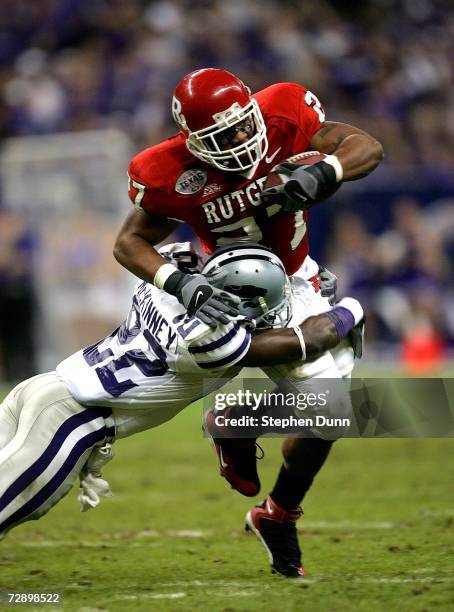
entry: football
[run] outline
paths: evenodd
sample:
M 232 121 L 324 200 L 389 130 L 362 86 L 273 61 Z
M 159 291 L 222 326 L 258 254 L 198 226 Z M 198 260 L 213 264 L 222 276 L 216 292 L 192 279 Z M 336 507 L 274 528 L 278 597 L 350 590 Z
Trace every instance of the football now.
M 277 169 L 279 165 L 289 163 L 304 166 L 312 165 L 322 161 L 328 156 L 326 154 L 315 151 L 305 151 L 307 152 L 300 153 L 288 158 L 273 168 L 269 174 L 264 184 L 263 189 L 279 186 L 287 182 L 290 177 L 290 172 L 286 173 L 278 172 Z M 335 192 L 340 187 L 341 183 L 337 183 L 326 195 L 323 199 L 327 198 Z M 280 196 L 276 196 L 276 203 L 279 203 Z M 275 196 L 272 196 L 273 200 L 270 200 L 273 202 Z

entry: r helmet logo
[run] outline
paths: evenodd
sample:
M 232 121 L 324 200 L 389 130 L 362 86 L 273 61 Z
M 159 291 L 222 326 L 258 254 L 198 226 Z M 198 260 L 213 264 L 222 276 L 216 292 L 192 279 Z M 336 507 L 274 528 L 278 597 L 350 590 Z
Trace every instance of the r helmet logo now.
M 187 130 L 187 125 L 186 120 L 182 112 L 182 107 L 181 103 L 175 95 L 174 95 L 172 99 L 172 115 L 174 120 L 183 130 Z

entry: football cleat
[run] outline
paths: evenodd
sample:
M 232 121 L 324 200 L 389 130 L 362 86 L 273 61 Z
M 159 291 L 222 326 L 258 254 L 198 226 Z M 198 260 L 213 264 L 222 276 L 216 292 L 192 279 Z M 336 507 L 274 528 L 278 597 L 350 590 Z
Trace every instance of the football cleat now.
M 250 510 L 246 516 L 246 530 L 254 532 L 266 549 L 270 559 L 272 573 L 277 573 L 287 577 L 300 578 L 304 576 L 304 570 L 301 560 L 301 552 L 297 537 L 296 522 L 302 514 L 301 508 L 289 511 L 280 507 L 268 496 L 263 502 Z
M 221 476 L 227 480 L 233 489 L 245 496 L 251 497 L 258 494 L 261 486 L 257 470 L 256 460 L 263 458 L 263 451 L 254 438 L 237 438 L 227 437 L 229 428 L 216 426 L 215 417 L 215 412 L 212 410 L 205 412 L 203 429 L 214 449 L 218 459 Z M 262 453 L 261 457 L 256 456 L 257 447 Z

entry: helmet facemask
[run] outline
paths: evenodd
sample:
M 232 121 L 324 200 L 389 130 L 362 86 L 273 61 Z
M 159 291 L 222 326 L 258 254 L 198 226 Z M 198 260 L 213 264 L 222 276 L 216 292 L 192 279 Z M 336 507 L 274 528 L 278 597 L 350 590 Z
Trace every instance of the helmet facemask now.
M 284 296 L 281 302 L 274 307 L 270 307 L 264 297 L 257 296 L 253 298 L 247 298 L 243 300 L 238 307 L 240 314 L 255 321 L 255 328 L 259 330 L 263 329 L 278 328 L 286 327 L 292 316 L 291 301 L 291 290 L 290 283 L 286 283 L 284 287 Z M 235 286 L 227 285 L 224 289 L 241 297 L 241 291 L 235 291 Z
M 255 99 L 251 99 L 249 103 L 243 106 L 236 102 L 227 110 L 214 115 L 214 123 L 208 127 L 192 132 L 186 127 L 188 134 L 186 144 L 189 151 L 196 157 L 222 171 L 242 172 L 250 169 L 259 163 L 266 153 L 268 148 L 268 143 L 266 135 L 266 128 L 261 111 Z M 248 121 L 252 122 L 255 132 L 247 141 L 237 146 L 223 149 L 220 144 L 223 135 L 239 124 L 243 124 Z

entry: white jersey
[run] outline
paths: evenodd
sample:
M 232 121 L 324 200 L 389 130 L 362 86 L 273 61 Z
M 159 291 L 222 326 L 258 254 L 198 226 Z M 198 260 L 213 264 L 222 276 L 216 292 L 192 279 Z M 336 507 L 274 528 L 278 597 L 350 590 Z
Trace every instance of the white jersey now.
M 194 317 L 187 314 L 185 308 L 172 296 L 148 283 L 140 282 L 135 288 L 130 312 L 123 324 L 109 336 L 95 344 L 77 352 L 60 363 L 56 370 L 76 400 L 83 405 L 141 409 L 179 409 L 222 385 L 223 379 L 230 378 L 238 373 L 241 367 L 235 366 L 249 350 L 251 334 L 235 320 L 212 329 Z
M 248 351 L 251 341 L 251 333 L 236 321 L 212 329 L 194 317 L 190 316 L 176 298 L 148 283 L 140 282 L 135 288 L 130 312 L 125 322 L 109 336 L 94 345 L 79 351 L 57 365 L 58 374 L 78 402 L 86 406 L 104 406 L 112 409 L 117 437 L 123 437 L 159 424 L 170 419 L 191 403 L 211 393 L 238 374 L 241 368 L 238 364 Z M 306 317 L 330 310 L 330 305 L 306 278 L 306 270 L 301 270 L 292 277 L 292 318 L 288 326 L 300 324 Z M 337 356 L 326 352 L 321 358 L 307 364 L 299 362 L 265 369 L 266 374 L 277 381 L 289 376 L 302 380 L 315 376 L 337 377 Z M 188 243 L 167 245 L 159 251 L 176 265 L 186 264 L 186 272 L 197 271 L 198 258 Z

